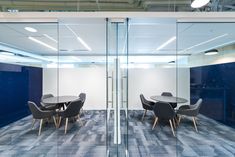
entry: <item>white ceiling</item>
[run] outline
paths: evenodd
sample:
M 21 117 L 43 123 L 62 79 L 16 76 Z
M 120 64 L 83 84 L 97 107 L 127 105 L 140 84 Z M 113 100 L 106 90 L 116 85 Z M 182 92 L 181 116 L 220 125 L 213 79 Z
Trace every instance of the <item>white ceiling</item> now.
M 117 50 L 115 46 L 117 44 L 116 37 L 116 33 L 118 33 L 118 49 L 119 53 L 125 53 L 127 45 L 126 42 L 127 28 L 126 24 L 118 24 L 118 32 L 116 25 L 109 23 L 108 26 L 108 45 L 106 45 L 106 20 L 101 18 L 99 19 L 70 19 L 62 20 L 58 23 L 1 23 L 0 26 L 0 48 L 8 47 L 13 48 L 12 51 L 17 50 L 21 50 L 20 54 L 28 53 L 27 56 L 35 58 L 40 61 L 57 61 L 57 55 L 60 54 L 59 61 L 66 63 L 75 62 L 105 62 L 106 46 L 108 46 L 109 54 L 114 54 Z M 168 55 L 168 56 L 176 54 L 176 48 L 179 54 L 196 54 L 210 49 L 219 47 L 234 43 L 235 41 L 235 23 L 176 23 L 174 19 L 131 19 L 129 22 L 129 30 L 128 34 L 129 38 L 129 55 L 135 55 L 133 56 L 144 55 L 155 58 L 156 62 L 160 62 L 162 59 L 158 55 Z M 55 48 L 59 48 L 59 52 L 50 49 L 44 46 L 34 42 L 28 39 L 29 36 L 33 37 Z M 178 38 L 158 51 L 156 49 L 174 36 Z M 24 29 L 26 26 L 35 28 L 39 32 L 33 33 L 29 32 Z M 90 52 L 77 38 L 78 35 L 91 49 Z M 59 42 L 58 43 L 46 37 L 44 34 L 48 35 Z M 35 60 L 30 60 L 27 62 L 32 62 Z M 20 53 L 16 51 L 12 53 Z M 11 62 L 15 62 L 13 58 Z M 97 57 L 101 55 L 103 57 Z

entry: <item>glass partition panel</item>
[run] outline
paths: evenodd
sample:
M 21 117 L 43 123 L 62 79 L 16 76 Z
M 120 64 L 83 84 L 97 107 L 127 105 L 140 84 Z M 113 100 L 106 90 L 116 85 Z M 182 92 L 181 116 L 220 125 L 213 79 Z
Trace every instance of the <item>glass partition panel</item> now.
M 60 97 L 65 99 L 68 102 L 62 102 L 63 104 L 61 110 L 68 110 L 67 116 L 61 114 L 61 121 L 58 134 L 59 146 L 59 150 L 60 154 L 66 153 L 66 156 L 106 156 L 106 63 L 106 52 L 105 48 L 106 42 L 106 23 L 105 19 L 99 18 L 95 19 L 73 18 L 67 18 L 65 19 L 60 19 L 59 24 L 59 68 L 58 72 L 59 78 L 58 88 Z M 75 108 L 72 107 L 75 101 Z M 76 102 L 78 99 L 82 102 Z M 74 110 L 74 113 L 69 111 Z
M 179 108 L 178 113 L 179 118 L 181 119 L 178 127 L 177 136 L 179 140 L 178 148 L 178 156 L 186 156 L 190 155 L 195 156 L 234 156 L 234 129 L 235 124 L 234 111 L 235 111 L 234 104 L 234 76 L 235 78 L 234 48 L 235 38 L 234 23 L 204 23 L 178 23 L 178 28 L 177 32 L 178 36 L 177 69 L 177 88 L 179 95 L 189 100 L 188 102 L 181 105 L 187 105 L 187 106 Z
M 0 23 L 0 90 L 1 94 L 0 99 L 1 103 L 0 120 L 0 141 L 1 145 L 0 152 L 0 156 L 39 156 L 43 155 L 48 156 L 57 156 L 57 133 L 55 117 L 55 112 L 51 110 L 52 104 L 44 103 L 42 99 L 44 94 L 51 94 L 57 97 L 58 91 L 57 85 L 58 81 L 57 73 L 58 75 L 57 67 L 48 71 L 47 70 L 49 64 L 57 62 L 57 39 L 58 35 L 57 28 L 57 23 Z M 44 111 L 49 112 L 46 115 Z M 56 57 L 48 57 L 51 55 Z
M 176 156 L 177 146 L 176 128 L 174 126 L 175 121 L 174 116 L 174 109 L 176 106 L 175 97 L 178 96 L 176 78 L 177 74 L 176 65 L 176 21 L 173 19 L 159 19 L 149 18 L 141 19 L 136 18 L 130 19 L 129 28 L 129 63 L 128 67 L 129 81 L 128 88 L 129 110 L 128 114 L 129 122 L 128 132 L 129 131 L 128 145 L 129 155 L 132 156 L 169 156 L 173 157 Z M 164 107 L 168 107 L 169 111 L 165 111 Z M 164 92 L 167 95 L 162 97 L 161 96 Z M 161 106 L 162 103 L 165 106 Z

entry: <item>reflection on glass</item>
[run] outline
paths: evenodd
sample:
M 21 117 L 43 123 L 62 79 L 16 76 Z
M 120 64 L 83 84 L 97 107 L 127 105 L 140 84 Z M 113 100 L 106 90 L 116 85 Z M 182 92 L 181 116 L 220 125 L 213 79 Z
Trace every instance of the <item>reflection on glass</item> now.
M 31 156 L 38 156 L 42 155 L 42 150 L 45 146 L 57 149 L 57 138 L 56 127 L 54 123 L 52 115 L 42 116 L 44 107 L 41 101 L 42 95 L 53 90 L 53 95 L 57 95 L 57 77 L 54 77 L 50 84 L 55 88 L 48 90 L 50 85 L 46 83 L 50 80 L 44 79 L 47 77 L 44 72 L 44 68 L 46 65 L 54 62 L 57 63 L 57 57 L 52 58 L 47 56 L 52 55 L 57 56 L 57 43 L 48 39 L 49 35 L 52 39 L 57 39 L 57 23 L 1 23 L 0 26 L 0 89 L 1 94 L 0 99 L 1 103 L 0 120 L 0 129 L 1 135 L 0 140 L 4 150 L 1 151 L 0 156 L 16 156 L 20 155 Z M 48 151 L 43 152 L 49 156 L 56 156 L 58 152 L 52 152 Z M 47 135 L 51 134 L 50 142 L 41 139 Z M 33 111 L 29 107 L 31 103 L 35 107 Z M 56 69 L 53 73 L 57 76 Z M 23 147 L 27 149 L 24 150 L 20 149 Z M 14 147 L 14 151 L 10 149 Z M 36 152 L 34 149 L 40 150 Z
M 185 64 L 178 63 L 177 74 L 178 72 L 178 80 L 182 80 L 187 76 L 189 81 L 177 84 L 179 90 L 183 89 L 186 85 L 189 87 L 188 91 L 190 94 L 190 100 L 191 108 L 193 108 L 197 105 L 196 103 L 201 97 L 202 101 L 198 116 L 197 114 L 190 114 L 181 120 L 178 131 L 179 135 L 186 130 L 195 131 L 196 138 L 192 138 L 191 136 L 187 136 L 188 140 L 195 141 L 191 144 L 195 146 L 191 154 L 198 154 L 211 155 L 213 150 L 214 155 L 227 152 L 227 156 L 231 156 L 232 151 L 222 150 L 221 143 L 223 147 L 227 147 L 227 143 L 231 142 L 232 135 L 234 131 L 231 127 L 234 127 L 233 105 L 234 81 L 234 46 L 235 40 L 234 23 L 178 23 L 178 55 L 184 54 L 187 55 L 187 63 Z M 185 155 L 188 149 L 188 145 L 182 145 L 180 146 L 184 151 L 178 151 L 178 155 Z M 187 75 L 183 74 L 183 68 L 188 70 Z M 185 136 L 181 136 L 178 140 L 184 140 Z M 211 144 L 207 148 L 203 147 L 209 143 Z M 223 139 L 224 142 L 220 143 L 218 139 Z M 197 150 L 202 150 L 199 154 Z M 199 133 L 196 133 L 197 129 Z M 189 126 L 194 126 L 195 128 Z

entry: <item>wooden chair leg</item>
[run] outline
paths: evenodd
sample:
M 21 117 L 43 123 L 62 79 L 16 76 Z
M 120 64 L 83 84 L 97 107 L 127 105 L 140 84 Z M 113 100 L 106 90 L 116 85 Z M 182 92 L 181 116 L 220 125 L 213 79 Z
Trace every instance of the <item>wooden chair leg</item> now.
M 178 124 L 178 126 L 181 120 L 181 116 L 179 114 Z
M 145 110 L 142 118 L 142 122 L 143 121 L 145 116 L 147 112 L 146 108 Z
M 67 132 L 68 122 L 68 118 L 66 118 L 65 131 L 65 135 Z
M 172 131 L 174 137 L 175 135 L 174 129 L 172 123 L 172 122 L 173 121 L 169 120 L 171 129 Z
M 41 119 L 40 122 L 40 124 L 38 136 L 40 136 L 42 127 L 43 121 L 43 119 Z
M 58 126 L 55 116 L 53 116 L 54 123 L 56 127 L 57 129 L 58 127 Z
M 197 126 L 196 123 L 195 117 L 192 117 L 193 122 L 196 132 L 198 132 Z
M 176 125 L 175 120 L 173 117 L 172 121 L 174 129 L 176 129 Z
M 34 125 L 36 121 L 36 119 L 33 119 L 32 124 L 31 131 L 34 127 Z
M 58 129 L 60 126 L 62 117 L 59 117 L 58 123 L 57 125 Z
M 154 129 L 157 123 L 158 119 L 158 117 L 156 117 L 153 125 L 152 130 Z

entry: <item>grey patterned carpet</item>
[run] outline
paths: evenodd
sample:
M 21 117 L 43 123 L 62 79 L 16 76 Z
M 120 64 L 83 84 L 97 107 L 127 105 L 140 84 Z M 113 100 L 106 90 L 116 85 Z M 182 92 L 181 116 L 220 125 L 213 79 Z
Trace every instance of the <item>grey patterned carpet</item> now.
M 107 123 L 109 127 L 106 127 L 106 111 L 86 111 L 84 116 L 80 116 L 85 126 L 83 126 L 78 122 L 69 122 L 67 135 L 64 134 L 64 121 L 62 121 L 62 126 L 58 129 L 56 129 L 53 123 L 44 124 L 42 130 L 41 136 L 37 136 L 38 130 L 38 122 L 35 126 L 35 129 L 31 130 L 32 117 L 29 116 L 7 126 L 0 128 L 0 157 L 68 157 L 72 156 L 81 157 L 107 157 L 107 150 L 109 150 L 109 156 L 114 157 L 124 157 L 127 153 L 131 157 L 235 157 L 235 130 L 201 115 L 198 118 L 198 133 L 195 132 L 192 122 L 189 119 L 183 118 L 176 132 L 176 137 L 173 137 L 169 124 L 161 121 L 153 131 L 152 129 L 153 119 L 153 115 L 149 112 L 143 122 L 140 120 L 142 115 L 143 111 L 128 111 L 128 118 L 129 126 L 125 121 L 125 112 L 121 112 L 121 117 L 122 143 L 119 145 L 113 144 L 113 114 L 111 113 L 110 119 Z

